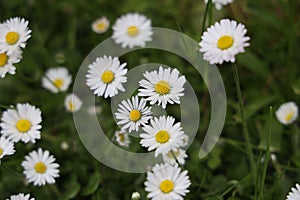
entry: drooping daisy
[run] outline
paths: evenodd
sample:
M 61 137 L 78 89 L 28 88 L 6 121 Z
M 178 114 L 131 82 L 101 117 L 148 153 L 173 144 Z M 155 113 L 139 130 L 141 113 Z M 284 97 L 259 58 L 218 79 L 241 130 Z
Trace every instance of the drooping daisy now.
M 144 126 L 147 124 L 148 120 L 152 118 L 151 113 L 152 115 L 151 108 L 146 106 L 146 101 L 142 98 L 139 102 L 138 96 L 134 96 L 130 99 L 124 100 L 119 104 L 118 112 L 114 114 L 116 115 L 116 119 L 120 120 L 116 123 L 119 125 L 122 125 L 122 130 L 124 130 L 128 129 L 129 133 L 133 131 L 138 131 L 140 126 Z
M 283 104 L 277 109 L 276 114 L 276 116 L 279 122 L 285 125 L 291 124 L 293 122 L 297 119 L 298 115 L 298 106 L 293 102 L 288 102 Z
M 124 69 L 127 64 L 127 63 L 120 64 L 118 57 L 111 58 L 113 57 L 109 56 L 102 56 L 104 57 L 99 57 L 91 64 L 87 67 L 89 68 L 88 73 L 86 76 L 87 80 L 87 85 L 91 88 L 89 89 L 94 90 L 94 94 L 98 96 L 103 96 L 104 94 L 104 98 L 111 97 L 117 95 L 119 90 L 125 92 L 125 88 L 121 85 L 127 82 L 127 77 L 125 76 L 127 72 L 127 69 Z
M 10 55 L 17 50 L 21 48 L 25 48 L 27 40 L 31 37 L 30 32 L 31 34 L 31 31 L 28 27 L 28 21 L 23 18 L 18 17 L 14 17 L 7 20 L 1 25 L 0 30 L 1 28 L 0 35 L 0 52 L 3 53 L 7 52 L 8 55 Z
M 160 65 L 159 71 L 155 71 L 149 72 L 147 71 L 143 74 L 146 79 L 147 80 L 143 79 L 139 81 L 140 88 L 139 91 L 138 96 L 145 97 L 147 101 L 150 101 L 151 106 L 157 102 L 159 106 L 160 104 L 165 110 L 167 103 L 175 104 L 174 103 L 180 104 L 180 97 L 185 95 L 183 94 L 184 89 L 183 85 L 186 81 L 185 77 L 179 75 L 179 71 L 176 69 L 171 70 L 171 68 L 164 69 Z
M 185 195 L 189 192 L 188 188 L 191 184 L 189 177 L 187 174 L 188 172 L 187 170 L 183 171 L 176 165 L 172 166 L 167 164 L 156 164 L 152 170 L 154 172 L 147 172 L 147 178 L 145 184 L 146 188 L 145 189 L 148 193 L 147 198 L 154 200 L 183 200 Z
M 285 200 L 299 200 L 300 198 L 300 185 L 298 184 L 296 184 L 296 187 L 291 188 L 291 192 L 289 192 L 288 196 L 287 194 L 287 199 Z
M 42 79 L 42 86 L 47 89 L 51 91 L 53 93 L 58 93 L 59 91 L 63 92 L 67 90 L 72 81 L 72 76 L 70 75 L 68 70 L 64 67 L 55 67 L 57 68 L 52 68 L 47 70 L 44 77 Z
M 120 146 L 128 147 L 130 143 L 130 139 L 129 138 L 128 133 L 125 132 L 121 130 L 122 131 L 116 131 L 114 135 L 115 138 L 117 142 Z
M 70 112 L 74 112 L 78 111 L 81 107 L 82 106 L 82 102 L 77 95 L 73 94 L 70 94 L 66 96 L 64 103 L 66 110 Z
M 250 38 L 245 36 L 247 31 L 243 24 L 237 24 L 237 22 L 233 20 L 226 19 L 222 19 L 220 22 L 216 22 L 215 24 L 208 28 L 206 32 L 204 32 L 201 38 L 201 42 L 199 43 L 200 47 L 200 52 L 203 52 L 203 59 L 207 61 L 211 64 L 221 64 L 225 61 L 226 62 L 235 62 L 235 54 L 241 53 L 245 51 L 244 48 L 250 45 L 248 42 Z
M 128 47 L 127 46 L 132 49 L 135 45 L 136 46 L 144 47 L 146 42 L 151 41 L 152 39 L 153 32 L 152 31 L 151 24 L 151 20 L 146 17 L 146 16 L 136 13 L 129 13 L 125 15 L 124 15 L 117 19 L 113 27 L 113 34 L 112 38 L 114 39 L 117 44 L 121 44 L 122 48 Z
M 217 10 L 223 9 L 222 8 L 222 7 L 228 4 L 233 2 L 233 0 L 212 0 L 212 4 L 213 2 L 215 6 Z M 209 0 L 205 0 L 205 3 L 209 2 L 207 1 Z
M 30 198 L 30 194 L 23 195 L 25 194 L 22 193 L 17 194 L 19 195 L 12 195 L 9 197 L 11 198 L 6 200 L 35 200 L 35 198 Z
M 91 26 L 93 31 L 96 33 L 103 33 L 107 31 L 109 27 L 109 23 L 110 24 L 108 19 L 106 17 L 102 17 L 97 19 L 92 23 L 92 25 Z
M 179 148 L 181 147 L 183 138 L 185 137 L 185 135 L 182 129 L 181 124 L 180 122 L 174 124 L 175 120 L 176 119 L 170 116 L 161 116 L 158 118 L 154 118 L 150 120 L 150 125 L 148 125 L 142 128 L 143 132 L 140 136 L 141 140 L 140 143 L 143 147 L 147 147 L 149 152 L 155 149 L 155 157 L 156 157 L 160 154 L 166 154 L 170 152 L 171 150 L 175 151 Z
M 39 186 L 47 184 L 51 184 L 55 183 L 55 178 L 59 177 L 59 164 L 55 163 L 55 159 L 51 154 L 50 156 L 49 151 L 45 150 L 44 152 L 40 147 L 37 151 L 33 151 L 28 154 L 25 158 L 21 165 L 23 166 L 24 170 L 23 174 L 27 177 L 26 178 L 29 183 L 33 183 L 34 185 Z
M 9 56 L 6 52 L 0 53 L 0 77 L 3 78 L 5 77 L 7 73 L 11 74 L 15 74 L 16 66 L 15 68 L 14 64 L 19 63 L 22 57 L 22 52 L 20 50 L 16 50 L 10 55 Z
M 11 155 L 15 153 L 14 145 L 15 144 L 9 141 L 9 140 L 2 136 L 1 138 L 0 136 L 0 159 L 4 158 L 3 157 L 7 155 Z
M 171 151 L 166 154 L 163 154 L 163 159 L 165 163 L 174 164 L 176 164 L 176 160 L 177 159 L 179 163 L 183 165 L 185 164 L 185 160 L 188 156 L 185 151 L 179 148 L 180 149 L 178 149 L 174 151 L 173 152 L 176 157 L 177 158 L 175 159 Z
M 1 134 L 6 137 L 13 142 L 21 141 L 25 143 L 32 142 L 34 144 L 36 140 L 41 138 L 40 131 L 42 127 L 40 124 L 42 120 L 41 113 L 40 109 L 27 103 L 23 104 L 17 104 L 15 109 L 9 109 L 3 112 L 0 125 L 2 129 Z

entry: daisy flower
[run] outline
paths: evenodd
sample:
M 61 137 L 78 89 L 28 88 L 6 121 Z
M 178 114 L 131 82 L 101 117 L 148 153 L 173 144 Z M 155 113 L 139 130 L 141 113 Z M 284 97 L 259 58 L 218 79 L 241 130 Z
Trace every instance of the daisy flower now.
M 131 199 L 134 200 L 140 200 L 141 197 L 139 192 L 133 192 L 131 196 Z
M 4 158 L 3 157 L 7 155 L 11 155 L 15 153 L 14 145 L 15 144 L 9 141 L 9 140 L 2 136 L 1 138 L 0 136 L 0 159 Z
M 115 138 L 117 142 L 120 146 L 128 147 L 130 143 L 130 142 L 129 138 L 128 133 L 121 131 L 116 131 L 114 135 Z
M 182 129 L 180 122 L 174 124 L 175 120 L 176 119 L 170 116 L 161 116 L 158 118 L 154 118 L 150 120 L 150 125 L 148 125 L 142 128 L 144 132 L 140 135 L 141 140 L 140 143 L 143 147 L 147 147 L 149 152 L 155 149 L 155 157 L 156 157 L 160 154 L 166 154 L 170 152 L 171 150 L 176 151 L 180 146 L 181 148 L 182 141 L 185 136 L 185 135 Z
M 179 148 L 180 149 L 178 149 L 174 151 L 173 152 L 177 159 L 179 163 L 183 165 L 185 164 L 185 160 L 188 156 L 187 157 L 186 151 L 183 150 Z M 176 160 L 173 155 L 171 151 L 166 154 L 163 154 L 163 161 L 166 163 L 173 164 L 171 165 L 176 164 Z
M 298 115 L 298 106 L 293 102 L 289 102 L 282 104 L 277 110 L 275 114 L 279 122 L 285 125 L 291 124 L 293 122 L 297 119 Z
M 42 86 L 47 89 L 53 93 L 58 93 L 59 91 L 63 92 L 67 90 L 72 81 L 72 77 L 69 73 L 67 69 L 64 67 L 55 67 L 57 68 L 52 68 L 47 70 L 44 77 L 42 79 Z
M 146 101 L 142 98 L 139 102 L 138 96 L 135 96 L 130 99 L 124 100 L 119 104 L 118 112 L 114 114 L 117 116 L 116 117 L 119 121 L 116 123 L 119 125 L 123 125 L 122 130 L 130 129 L 128 131 L 129 133 L 133 131 L 138 131 L 140 126 L 144 126 L 147 124 L 148 120 L 152 118 L 151 113 L 152 115 L 151 108 L 146 106 Z
M 289 192 L 289 194 L 287 196 L 286 200 L 299 200 L 300 198 L 300 185 L 298 184 L 296 184 L 296 187 L 290 189 L 293 191 Z
M 40 109 L 27 103 L 25 104 L 17 104 L 15 109 L 9 109 L 3 112 L 0 125 L 2 129 L 1 134 L 6 137 L 13 142 L 21 141 L 25 143 L 31 142 L 35 143 L 36 140 L 41 138 L 40 131 L 42 127 L 40 124 L 42 120 L 41 113 Z
M 77 95 L 73 94 L 70 94 L 66 96 L 64 103 L 66 110 L 70 112 L 74 112 L 78 111 L 81 107 L 82 106 L 82 102 Z
M 102 17 L 97 19 L 91 24 L 92 30 L 96 33 L 103 33 L 107 31 L 109 27 L 109 23 L 110 24 L 108 19 L 106 17 Z
M 26 178 L 29 183 L 33 183 L 36 186 L 41 186 L 47 184 L 51 184 L 55 183 L 55 178 L 59 177 L 59 168 L 58 170 L 59 165 L 53 161 L 55 161 L 55 159 L 51 154 L 50 156 L 49 151 L 45 150 L 44 152 L 40 147 L 37 151 L 33 151 L 28 154 L 25 158 L 21 165 L 23 166 L 24 170 L 23 172 L 26 177 Z
M 7 73 L 11 74 L 15 74 L 16 66 L 15 68 L 14 64 L 19 63 L 22 57 L 22 52 L 20 50 L 16 50 L 10 55 L 9 56 L 6 52 L 0 53 L 0 77 L 3 78 L 5 77 Z
M 11 194 L 10 199 L 6 199 L 9 200 L 35 200 L 35 198 L 30 198 L 30 194 L 25 195 L 22 193 L 17 194 L 19 195 L 12 195 Z
M 124 15 L 117 19 L 113 27 L 113 34 L 112 38 L 114 39 L 117 44 L 121 44 L 122 48 L 128 47 L 127 46 L 132 49 L 135 45 L 136 46 L 144 47 L 146 42 L 151 41 L 152 39 L 153 32 L 152 31 L 151 24 L 151 20 L 150 20 L 143 15 L 136 13 L 129 13 L 125 15 Z
M 217 10 L 218 10 L 222 9 L 222 7 L 228 4 L 233 2 L 233 0 L 212 0 L 212 3 L 214 3 Z M 205 0 L 205 3 L 209 2 L 207 1 L 209 0 Z
M 125 92 L 125 88 L 121 85 L 127 82 L 127 77 L 125 76 L 127 72 L 127 69 L 124 69 L 127 64 L 127 63 L 120 64 L 118 57 L 111 58 L 113 57 L 109 56 L 104 56 L 102 57 L 96 58 L 95 62 L 94 62 L 88 66 L 89 70 L 88 69 L 88 74 L 86 75 L 87 81 L 87 85 L 91 88 L 89 89 L 94 90 L 94 94 L 98 96 L 103 96 L 104 94 L 104 98 L 111 97 L 117 95 L 119 90 Z
M 216 22 L 215 24 L 208 28 L 206 32 L 204 32 L 201 38 L 203 40 L 199 43 L 200 47 L 200 52 L 203 52 L 203 59 L 207 61 L 211 64 L 222 64 L 224 61 L 229 62 L 235 62 L 235 56 L 236 54 L 244 52 L 244 47 L 251 45 L 247 42 L 251 39 L 245 36 L 247 31 L 243 24 L 237 24 L 237 22 L 233 20 L 226 19 L 222 19 L 220 22 Z
M 154 200 L 183 200 L 185 195 L 189 192 L 188 188 L 191 184 L 189 177 L 187 174 L 189 172 L 186 170 L 181 172 L 181 169 L 177 165 L 173 166 L 166 164 L 157 164 L 153 167 L 152 172 L 147 172 L 147 178 L 145 184 L 146 188 L 145 189 L 148 193 L 147 198 Z
M 30 32 L 31 34 L 31 31 L 28 27 L 28 21 L 22 18 L 18 17 L 14 17 L 7 20 L 0 26 L 0 52 L 3 53 L 7 52 L 8 55 L 10 55 L 17 50 L 21 48 L 25 48 L 27 40 L 31 37 Z
M 179 71 L 176 69 L 171 70 L 171 68 L 164 69 L 160 65 L 159 71 L 155 71 L 149 72 L 147 71 L 143 74 L 146 79 L 147 80 L 143 79 L 138 82 L 141 88 L 137 91 L 139 91 L 138 96 L 147 97 L 145 100 L 150 101 L 151 106 L 157 102 L 159 106 L 160 104 L 165 110 L 167 103 L 175 104 L 174 103 L 180 104 L 180 97 L 185 95 L 183 94 L 184 89 L 183 86 L 186 81 L 185 76 L 179 76 Z

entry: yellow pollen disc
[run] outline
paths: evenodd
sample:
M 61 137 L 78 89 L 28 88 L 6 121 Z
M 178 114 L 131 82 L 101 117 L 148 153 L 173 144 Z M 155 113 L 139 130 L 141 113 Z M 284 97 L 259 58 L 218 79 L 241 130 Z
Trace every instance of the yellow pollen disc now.
M 141 114 L 139 110 L 132 110 L 129 115 L 130 120 L 135 122 L 139 120 L 141 118 Z
M 97 24 L 97 29 L 101 31 L 105 29 L 106 28 L 106 24 L 102 22 Z
M 71 101 L 67 104 L 69 105 L 69 109 L 70 111 L 74 111 L 75 107 L 72 101 Z
M 170 137 L 169 133 L 168 132 L 164 130 L 160 130 L 157 134 L 156 132 L 155 140 L 156 138 L 156 141 L 162 144 L 168 142 L 168 141 Z
M 168 180 L 165 180 L 161 182 L 160 185 L 160 189 L 163 193 L 167 193 L 171 192 L 174 188 L 174 183 L 172 181 Z
M 284 118 L 286 122 L 287 122 L 291 121 L 294 115 L 294 112 L 290 112 L 284 117 L 286 118 Z
M 53 83 L 59 90 L 63 85 L 64 81 L 61 79 L 57 79 L 53 81 Z
M 224 50 L 230 48 L 232 46 L 234 41 L 232 37 L 227 35 L 220 37 L 217 43 L 218 48 L 221 48 L 219 49 Z
M 1 149 L 0 147 L 0 157 L 2 155 L 3 151 L 2 147 Z
M 45 173 L 47 169 L 46 165 L 42 162 L 38 162 L 37 164 L 36 162 L 34 169 L 35 167 L 36 172 L 41 174 Z
M 125 140 L 125 138 L 124 134 L 119 134 L 119 138 L 121 142 L 124 142 Z
M 107 84 L 112 82 L 114 79 L 114 73 L 112 71 L 108 70 L 106 72 L 105 70 L 102 74 L 101 78 L 103 82 Z
M 168 94 L 170 91 L 170 86 L 168 82 L 161 80 L 163 81 L 158 81 L 160 82 L 156 83 L 155 88 L 155 90 L 158 94 L 163 95 Z
M 0 67 L 2 67 L 6 65 L 7 64 L 8 56 L 7 57 L 6 53 L 0 53 Z
M 19 131 L 23 133 L 24 133 L 30 130 L 31 126 L 31 122 L 29 120 L 25 119 L 21 119 L 17 122 L 16 127 L 18 130 Z
M 129 26 L 127 30 L 127 34 L 131 37 L 134 37 L 138 35 L 139 34 L 139 30 L 137 26 Z
M 16 32 L 15 32 L 11 31 L 13 32 L 8 32 L 6 35 L 6 42 L 10 45 L 14 45 L 19 39 L 19 34 Z

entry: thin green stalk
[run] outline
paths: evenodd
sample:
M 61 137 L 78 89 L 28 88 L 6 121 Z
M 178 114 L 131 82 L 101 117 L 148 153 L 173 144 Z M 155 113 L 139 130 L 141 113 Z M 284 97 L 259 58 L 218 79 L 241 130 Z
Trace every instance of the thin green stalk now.
M 183 171 L 184 169 L 184 168 L 180 163 L 177 158 L 173 150 L 171 150 L 171 153 L 174 158 L 176 162 L 180 167 Z
M 0 108 L 5 109 L 13 109 L 14 107 L 2 105 L 0 103 Z
M 247 155 L 249 160 L 250 166 L 250 168 L 253 174 L 256 174 L 256 168 L 254 160 L 253 152 L 252 151 L 250 139 L 245 117 L 244 114 L 244 107 L 241 93 L 239 76 L 238 73 L 238 71 L 236 63 L 235 62 L 232 66 L 233 68 L 235 84 L 236 84 L 236 90 L 238 98 L 239 108 L 239 110 L 242 122 L 243 132 L 244 139 L 246 150 Z
M 205 29 L 206 22 L 207 16 L 209 12 L 209 8 L 213 6 L 211 6 L 212 4 L 212 0 L 208 0 L 207 4 L 206 5 L 205 11 L 202 24 L 202 30 L 201 35 L 202 35 Z

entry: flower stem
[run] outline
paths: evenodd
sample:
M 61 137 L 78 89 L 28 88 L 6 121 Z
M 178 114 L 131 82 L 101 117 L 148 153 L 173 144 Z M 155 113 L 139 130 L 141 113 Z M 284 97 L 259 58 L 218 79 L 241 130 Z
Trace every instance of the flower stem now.
M 184 168 L 180 163 L 177 158 L 173 150 L 171 150 L 171 153 L 174 158 L 176 162 L 183 171 L 184 169 Z
M 209 13 L 209 10 L 211 10 L 212 4 L 212 0 L 208 0 L 207 4 L 206 5 L 205 11 L 202 24 L 202 32 L 201 34 L 202 36 L 205 29 L 206 20 Z M 210 11 L 210 15 L 211 13 L 213 11 Z M 211 14 L 210 17 L 211 19 Z
M 15 107 L 2 105 L 0 103 L 0 108 L 5 109 L 13 109 Z

